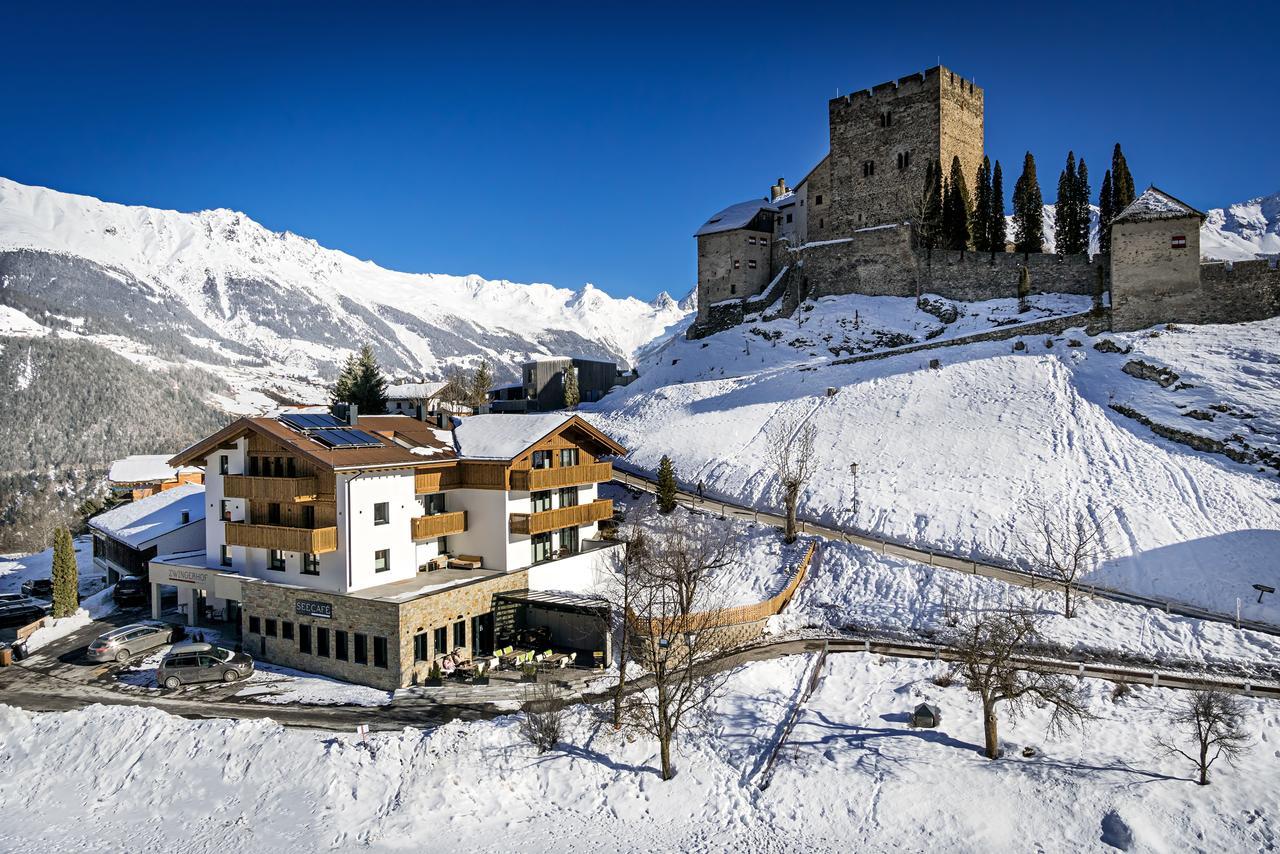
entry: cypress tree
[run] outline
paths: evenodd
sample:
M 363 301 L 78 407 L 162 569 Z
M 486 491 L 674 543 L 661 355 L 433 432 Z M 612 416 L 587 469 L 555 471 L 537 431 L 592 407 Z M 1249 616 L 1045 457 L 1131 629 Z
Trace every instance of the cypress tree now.
M 1127 163 L 1118 141 L 1114 147 L 1113 152 L 1111 173 L 1112 179 L 1112 217 L 1116 216 L 1136 198 L 1134 182 L 1128 168 Z
M 576 370 L 571 364 L 565 372 L 564 383 L 564 405 L 566 409 L 574 409 L 580 404 L 580 394 Z
M 1024 254 L 1037 253 L 1041 252 L 1043 247 L 1043 201 L 1036 173 L 1036 168 L 1033 154 L 1026 152 L 1023 171 L 1015 185 L 1013 201 L 1013 208 L 1016 250 Z
M 1104 175 L 1099 197 L 1099 232 L 1100 252 L 1110 252 L 1110 226 L 1115 214 L 1113 204 L 1111 171 L 1107 170 Z
M 993 258 L 996 253 L 1002 253 L 1006 251 L 1007 234 L 1007 224 L 1005 215 L 1002 172 L 1000 163 L 996 160 L 992 174 L 991 203 L 991 213 L 988 225 L 989 235 L 988 240 Z
M 984 252 L 990 251 L 991 230 L 990 226 L 992 202 L 991 167 L 989 159 L 984 156 L 982 163 L 979 165 L 975 179 L 975 204 L 970 226 L 975 251 Z
M 53 597 L 52 617 L 59 618 L 73 616 L 79 607 L 78 578 L 78 570 L 72 538 L 68 528 L 58 527 L 54 534 L 54 550 L 51 577 Z
M 663 455 L 660 461 L 658 471 L 657 500 L 659 512 L 663 514 L 670 514 L 677 507 L 677 483 L 673 464 L 667 455 Z
M 356 404 L 361 414 L 383 414 L 386 410 L 386 381 L 377 363 L 370 345 L 364 344 L 358 354 L 354 354 L 347 359 L 335 384 L 332 397 L 335 403 Z
M 943 230 L 946 249 L 963 251 L 968 247 L 970 236 L 969 225 L 971 202 L 959 157 L 955 156 L 951 165 L 950 174 L 946 186 L 943 215 L 944 221 Z
M 943 202 L 943 188 L 940 164 L 932 161 L 927 164 L 924 187 L 922 216 L 920 234 L 921 240 L 926 249 L 931 250 L 938 246 L 942 238 Z
M 1078 214 L 1076 196 L 1076 170 L 1074 153 L 1069 151 L 1064 169 L 1060 174 L 1055 205 L 1055 240 L 1057 253 L 1061 256 L 1078 253 L 1075 242 L 1078 232 L 1077 221 Z
M 1082 156 L 1077 164 L 1076 184 L 1074 196 L 1077 213 L 1077 223 L 1078 233 L 1076 242 L 1081 253 L 1088 253 L 1090 246 L 1090 223 L 1091 219 L 1090 200 L 1090 191 L 1087 166 Z

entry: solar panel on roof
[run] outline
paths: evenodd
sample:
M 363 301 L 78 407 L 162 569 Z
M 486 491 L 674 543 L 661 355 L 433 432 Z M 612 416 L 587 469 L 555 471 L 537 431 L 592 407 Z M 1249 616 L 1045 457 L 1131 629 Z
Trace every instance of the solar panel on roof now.
M 289 426 L 301 431 L 341 428 L 347 426 L 341 421 L 328 413 L 293 413 L 280 416 L 279 420 Z
M 313 430 L 310 435 L 313 439 L 329 447 L 336 448 L 361 447 L 381 447 L 383 443 L 375 436 L 365 431 L 351 428 L 327 428 Z

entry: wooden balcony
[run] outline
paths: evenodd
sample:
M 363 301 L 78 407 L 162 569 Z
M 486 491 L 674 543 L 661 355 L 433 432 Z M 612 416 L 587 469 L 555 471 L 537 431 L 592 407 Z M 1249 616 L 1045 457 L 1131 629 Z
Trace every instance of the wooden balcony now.
M 612 480 L 612 463 L 606 462 L 545 469 L 511 470 L 511 489 L 517 491 L 534 491 L 604 482 Z
M 249 499 L 271 502 L 287 502 L 313 500 L 317 497 L 319 486 L 318 478 L 313 476 L 295 477 L 272 477 L 237 475 L 228 475 L 223 477 L 224 496 L 228 498 Z
M 337 551 L 337 527 L 305 528 L 270 525 L 250 524 L 242 522 L 226 522 L 225 527 L 225 541 L 227 545 L 281 550 L 291 552 L 324 553 Z
M 412 540 L 425 540 L 466 532 L 466 511 L 456 511 L 427 516 L 416 517 L 411 520 Z
M 529 514 L 517 513 L 510 514 L 509 525 L 511 534 L 533 535 L 568 527 L 585 525 L 611 518 L 613 514 L 612 499 L 598 499 L 590 503 Z

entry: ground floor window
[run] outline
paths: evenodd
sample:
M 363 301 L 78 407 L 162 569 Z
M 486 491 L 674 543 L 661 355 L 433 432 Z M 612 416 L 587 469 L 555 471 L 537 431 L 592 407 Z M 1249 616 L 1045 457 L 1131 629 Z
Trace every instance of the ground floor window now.
M 539 534 L 533 535 L 531 539 L 532 549 L 532 562 L 536 564 L 549 560 L 551 557 L 551 534 L 548 532 Z
M 388 571 L 390 567 L 389 562 L 389 549 L 375 550 L 374 559 L 374 572 L 383 572 Z
M 367 650 L 368 644 L 368 639 L 366 635 L 358 633 L 354 635 L 354 663 L 363 665 L 368 663 L 368 654 Z
M 277 620 L 273 618 L 265 618 L 265 635 L 273 638 L 277 636 Z
M 380 668 L 386 669 L 388 666 L 388 652 L 387 639 L 384 637 L 373 637 L 374 659 L 374 666 Z
M 299 636 L 299 652 L 306 654 L 311 654 L 312 648 L 311 627 L 306 624 L 299 624 L 298 628 Z
M 414 635 L 414 655 L 415 661 L 430 661 L 429 636 L 427 632 L 421 632 Z
M 273 549 L 269 551 L 269 569 L 277 571 L 285 571 L 285 562 L 284 553 L 280 550 Z
M 224 544 L 220 546 L 220 562 L 222 566 L 232 566 L 232 557 L 230 547 Z
M 330 651 L 330 644 L 329 629 L 322 627 L 316 628 L 317 655 L 324 657 L 329 657 Z
M 448 553 L 448 540 L 447 536 L 442 536 L 436 539 L 437 553 L 438 556 L 442 556 Z
M 335 633 L 335 658 L 342 661 L 348 661 L 348 632 L 338 629 Z
M 294 636 L 294 623 L 287 621 L 283 621 L 281 624 L 281 638 L 285 640 L 293 640 Z
M 442 626 L 433 630 L 433 637 L 434 651 L 436 655 L 444 655 L 448 650 L 447 627 Z
M 250 616 L 248 621 L 249 625 L 249 632 L 252 634 L 261 634 L 260 618 L 257 616 Z
M 320 575 L 318 554 L 309 553 L 304 553 L 301 573 L 305 575 Z
M 453 624 L 453 645 L 456 647 L 466 647 L 466 624 L 465 620 L 459 620 Z
M 560 543 L 560 551 L 562 555 L 566 555 L 577 554 L 579 550 L 579 529 L 576 527 L 570 527 L 561 529 L 559 537 Z

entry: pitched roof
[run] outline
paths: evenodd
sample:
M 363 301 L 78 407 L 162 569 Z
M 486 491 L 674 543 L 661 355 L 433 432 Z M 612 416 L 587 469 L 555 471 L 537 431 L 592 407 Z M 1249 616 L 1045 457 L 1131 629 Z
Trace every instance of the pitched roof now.
M 577 415 L 562 413 L 544 413 L 544 414 L 512 415 L 493 414 L 472 416 L 461 420 L 454 428 L 454 442 L 460 456 L 465 459 L 510 461 L 544 438 L 561 429 L 574 429 L 612 454 L 625 454 L 626 449 Z
M 398 400 L 429 399 L 438 395 L 444 389 L 446 382 L 437 382 L 415 383 L 407 383 L 388 385 L 386 389 L 386 397 L 390 400 Z
M 89 527 L 133 548 L 140 549 L 147 543 L 178 529 L 205 519 L 204 486 L 200 484 L 184 484 L 147 497 L 130 502 L 93 517 L 88 523 Z M 183 510 L 189 514 L 187 523 L 182 521 Z
M 753 199 L 727 207 L 713 216 L 695 233 L 694 237 L 737 229 L 747 226 L 761 210 L 776 212 L 778 208 L 765 199 Z
M 1203 221 L 1206 215 L 1174 197 L 1152 185 L 1117 215 L 1111 222 L 1132 221 L 1134 222 L 1184 218 L 1194 216 Z
M 142 483 L 173 480 L 181 470 L 168 464 L 169 454 L 157 454 L 155 455 L 132 455 L 112 462 L 108 474 L 108 480 L 118 484 L 133 483 Z M 185 470 L 192 471 L 196 470 L 189 467 Z

